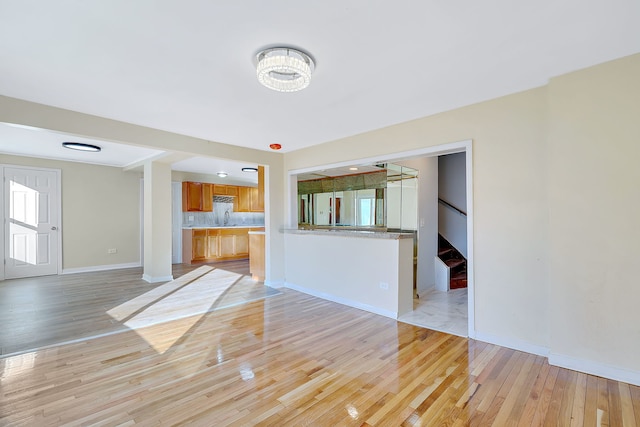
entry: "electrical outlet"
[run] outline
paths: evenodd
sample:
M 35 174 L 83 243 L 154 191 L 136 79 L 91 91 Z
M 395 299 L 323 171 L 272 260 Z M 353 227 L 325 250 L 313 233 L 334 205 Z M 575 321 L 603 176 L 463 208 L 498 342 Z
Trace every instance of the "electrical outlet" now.
M 109 248 L 111 249 L 107 249 L 107 253 L 110 254 L 115 254 L 117 253 L 117 249 L 115 248 Z
M 384 290 L 388 290 L 389 288 L 389 284 L 385 282 L 380 282 L 379 285 L 380 289 Z

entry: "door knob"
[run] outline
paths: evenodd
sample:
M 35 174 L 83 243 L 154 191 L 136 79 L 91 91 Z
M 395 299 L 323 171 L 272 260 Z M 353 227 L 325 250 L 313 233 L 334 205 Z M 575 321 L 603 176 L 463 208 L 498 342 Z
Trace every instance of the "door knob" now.
M 52 230 L 54 231 L 58 229 L 57 228 L 56 226 L 52 226 L 51 229 Z

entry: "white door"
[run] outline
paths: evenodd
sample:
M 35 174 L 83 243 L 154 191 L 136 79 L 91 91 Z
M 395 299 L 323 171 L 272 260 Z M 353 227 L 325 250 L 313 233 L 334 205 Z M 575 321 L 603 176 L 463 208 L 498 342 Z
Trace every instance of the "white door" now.
M 59 214 L 59 172 L 51 170 L 45 170 L 5 167 L 4 171 L 5 209 L 5 278 L 12 278 L 26 277 L 58 274 Z

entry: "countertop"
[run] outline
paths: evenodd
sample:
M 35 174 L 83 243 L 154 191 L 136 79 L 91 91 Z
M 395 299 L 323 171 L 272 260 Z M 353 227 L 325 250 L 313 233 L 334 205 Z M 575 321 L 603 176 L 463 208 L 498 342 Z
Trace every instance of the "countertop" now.
M 365 238 L 388 239 L 406 239 L 413 238 L 414 234 L 409 232 L 398 232 L 376 231 L 354 230 L 324 229 L 285 229 L 283 233 L 292 234 L 324 236 L 335 236 L 346 237 Z
M 254 228 L 264 228 L 264 225 L 232 225 L 230 226 L 183 226 L 182 228 L 183 230 L 194 229 L 233 229 Z

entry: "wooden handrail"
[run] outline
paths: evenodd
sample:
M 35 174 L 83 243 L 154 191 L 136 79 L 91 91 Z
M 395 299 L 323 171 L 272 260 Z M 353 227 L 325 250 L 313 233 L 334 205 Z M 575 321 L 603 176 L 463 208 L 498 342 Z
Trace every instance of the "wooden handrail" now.
M 458 213 L 466 217 L 467 216 L 466 212 L 463 211 L 446 201 L 440 198 L 438 198 L 438 202 L 454 210 Z

